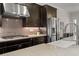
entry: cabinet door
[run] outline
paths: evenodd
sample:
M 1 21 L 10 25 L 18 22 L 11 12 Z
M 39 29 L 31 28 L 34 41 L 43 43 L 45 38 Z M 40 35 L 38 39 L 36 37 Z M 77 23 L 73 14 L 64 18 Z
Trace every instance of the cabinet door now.
M 10 46 L 6 46 L 4 49 L 4 53 L 10 52 L 18 49 L 18 45 L 12 45 Z
M 35 45 L 45 43 L 45 37 L 36 37 L 38 38 L 33 38 L 33 45 Z
M 18 40 L 6 42 L 5 47 L 3 51 L 4 53 L 17 50 L 23 48 L 31 46 L 31 40 L 29 39 L 21 39 L 19 40 Z
M 31 4 L 30 7 L 30 11 L 29 11 L 31 15 L 28 20 L 30 22 L 28 23 L 32 25 L 30 26 L 38 27 L 39 25 L 40 18 L 39 15 L 39 5 L 35 4 Z
M 19 50 L 20 49 L 32 46 L 32 43 L 30 42 L 25 42 L 23 43 L 22 43 L 17 46 L 19 46 Z
M 1 10 L 2 12 L 1 7 L 1 2 L 0 5 L 0 16 L 1 14 Z
M 47 14 L 47 18 L 52 17 L 57 17 L 57 9 L 53 7 L 46 5 L 45 6 Z
M 27 18 L 26 21 L 26 26 L 29 27 L 38 27 L 40 23 L 40 18 L 39 9 L 39 5 L 35 4 L 28 4 L 28 6 L 27 7 L 30 15 L 31 16 Z
M 20 42 L 22 43 L 19 44 L 19 48 L 24 48 L 32 46 L 32 40 L 31 39 L 27 39 Z
M 27 22 L 27 18 L 22 18 L 22 27 L 24 27 L 28 26 L 26 20 Z
M 0 27 L 2 27 L 2 16 L 0 14 Z
M 4 52 L 4 48 L 0 48 L 0 54 L 3 54 Z
M 0 54 L 3 54 L 5 49 L 6 43 L 5 42 L 1 42 L 0 45 Z
M 46 27 L 47 25 L 47 15 L 46 8 L 44 6 L 40 6 L 40 27 Z

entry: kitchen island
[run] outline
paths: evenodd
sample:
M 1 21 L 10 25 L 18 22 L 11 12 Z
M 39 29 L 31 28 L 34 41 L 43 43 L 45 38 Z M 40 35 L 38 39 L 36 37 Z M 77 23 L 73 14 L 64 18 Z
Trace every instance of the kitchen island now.
M 78 54 L 79 50 L 79 46 L 74 46 L 67 48 L 60 48 L 53 45 L 47 44 L 41 44 L 39 45 L 38 45 L 26 48 L 18 50 L 11 52 L 3 54 L 0 55 L 1 56 L 76 56 L 74 55 L 79 56 L 79 52 Z

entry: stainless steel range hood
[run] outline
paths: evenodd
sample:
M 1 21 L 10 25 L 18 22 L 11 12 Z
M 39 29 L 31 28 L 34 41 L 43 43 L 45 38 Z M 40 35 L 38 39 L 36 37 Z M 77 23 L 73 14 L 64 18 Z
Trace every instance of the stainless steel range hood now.
M 27 7 L 22 5 L 18 4 L 18 16 L 19 14 L 22 18 L 22 16 L 25 17 L 29 17 L 30 15 Z
M 17 5 L 13 3 L 3 3 L 3 9 L 4 7 L 3 15 L 6 16 L 12 16 L 15 17 L 13 16 L 17 17 L 18 16 L 17 13 L 18 12 Z
M 6 16 L 19 17 L 29 17 L 30 15 L 28 11 L 27 7 L 19 4 L 13 3 L 3 3 L 3 10 L 2 8 L 3 12 L 2 15 Z

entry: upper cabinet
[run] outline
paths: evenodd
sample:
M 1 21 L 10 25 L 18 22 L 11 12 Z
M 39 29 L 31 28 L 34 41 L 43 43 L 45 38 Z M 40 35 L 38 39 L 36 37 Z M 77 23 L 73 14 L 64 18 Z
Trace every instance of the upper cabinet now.
M 22 20 L 23 24 L 23 27 L 46 27 L 47 22 L 46 17 L 46 8 L 43 6 L 41 6 L 37 4 L 31 3 L 33 4 L 27 4 L 27 7 L 29 11 L 30 17 L 25 18 L 27 19 L 23 18 Z
M 46 10 L 47 14 L 47 18 L 52 17 L 57 17 L 57 9 L 48 5 L 45 5 Z
M 2 18 L 0 14 L 0 27 L 2 27 Z
M 27 17 L 25 21 L 25 18 L 23 18 L 23 26 L 30 27 L 39 27 L 40 25 L 40 5 L 34 4 L 35 3 L 31 4 L 28 4 L 27 7 L 29 11 L 30 17 Z
M 29 11 L 30 17 L 24 18 L 23 18 L 22 22 L 23 20 L 23 27 L 46 27 L 47 25 L 47 18 L 52 17 L 57 17 L 57 9 L 53 7 L 47 5 L 41 6 L 37 4 L 31 3 L 33 4 L 28 4 L 30 3 L 24 5 L 28 6 L 27 7 Z
M 2 15 L 3 11 L 3 5 L 4 4 L 0 3 L 0 15 Z
M 2 7 L 1 9 L 2 4 L 0 2 L 0 27 L 2 27 L 2 15 L 1 17 L 2 11 Z
M 28 24 L 26 26 L 38 27 L 40 22 L 40 13 L 39 15 L 40 11 L 39 13 L 40 7 L 40 6 L 36 4 L 31 4 L 28 6 L 29 14 L 30 12 L 30 17 L 28 18 L 26 23 Z
M 0 5 L 0 16 L 1 14 L 1 3 Z
M 40 17 L 41 15 L 40 24 L 41 27 L 46 27 L 47 25 L 47 19 L 50 17 L 57 17 L 57 9 L 53 7 L 46 5 L 42 6 L 41 5 L 41 10 Z
M 45 6 L 40 6 L 40 27 L 46 27 L 47 25 L 47 12 Z

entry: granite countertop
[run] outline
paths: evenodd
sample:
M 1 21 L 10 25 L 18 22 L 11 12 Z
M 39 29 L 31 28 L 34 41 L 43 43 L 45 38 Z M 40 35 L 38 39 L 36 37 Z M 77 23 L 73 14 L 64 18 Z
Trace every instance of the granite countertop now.
M 38 37 L 45 36 L 47 35 L 45 34 L 40 34 L 38 35 L 29 35 L 26 37 L 17 37 L 10 39 L 6 39 L 0 38 L 0 42 L 10 41 L 15 40 L 25 39 Z

